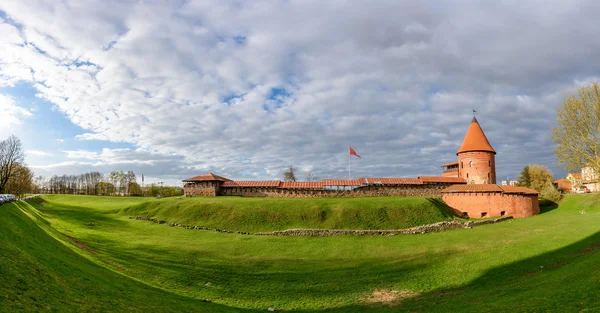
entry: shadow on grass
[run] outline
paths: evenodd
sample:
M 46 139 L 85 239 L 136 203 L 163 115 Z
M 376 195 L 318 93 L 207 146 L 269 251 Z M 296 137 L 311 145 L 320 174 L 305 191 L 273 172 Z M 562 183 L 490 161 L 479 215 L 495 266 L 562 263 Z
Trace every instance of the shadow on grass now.
M 30 205 L 34 207 L 35 209 L 46 217 L 55 217 L 70 223 L 86 225 L 85 224 L 93 223 L 96 226 L 123 227 L 127 223 L 113 217 L 116 210 L 110 211 L 100 211 L 84 207 L 73 206 L 61 204 L 60 205 L 48 202 L 40 198 L 33 198 L 25 201 Z
M 426 200 L 439 210 L 443 217 L 447 218 L 451 218 L 458 217 L 457 215 L 453 213 L 452 209 L 440 198 L 436 197 L 427 197 Z
M 541 214 L 549 212 L 558 208 L 559 204 L 551 200 L 543 199 L 539 201 L 540 213 Z

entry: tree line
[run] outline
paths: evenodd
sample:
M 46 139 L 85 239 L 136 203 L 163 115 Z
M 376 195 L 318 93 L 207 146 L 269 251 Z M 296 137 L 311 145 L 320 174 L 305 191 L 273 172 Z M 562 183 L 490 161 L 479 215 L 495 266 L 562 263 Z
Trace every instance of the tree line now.
M 19 198 L 28 193 L 45 194 L 68 194 L 91 195 L 130 196 L 150 196 L 154 197 L 161 196 L 178 196 L 183 194 L 182 188 L 167 186 L 160 186 L 152 184 L 143 189 L 138 182 L 136 174 L 132 171 L 113 171 L 105 175 L 99 172 L 95 171 L 77 175 L 55 175 L 49 178 L 34 175 L 24 162 L 25 154 L 20 140 L 15 136 L 11 136 L 4 140 L 0 141 L 0 194 L 13 194 Z
M 143 194 L 141 186 L 137 183 L 136 174 L 132 171 L 122 172 L 124 171 L 114 171 L 106 175 L 96 171 L 77 175 L 64 175 L 60 176 L 56 175 L 48 179 L 38 175 L 34 180 L 34 185 L 37 193 L 64 194 L 101 195 L 142 196 Z
M 178 196 L 183 194 L 182 189 L 177 187 L 165 186 L 159 186 L 155 184 L 151 184 L 143 189 L 138 182 L 136 174 L 132 171 L 113 171 L 105 175 L 99 172 L 95 171 L 77 175 L 64 175 L 60 176 L 56 175 L 48 179 L 38 175 L 34 180 L 34 192 L 44 194 L 68 194 L 91 195 L 116 196 L 149 196 L 153 197 L 160 196 Z

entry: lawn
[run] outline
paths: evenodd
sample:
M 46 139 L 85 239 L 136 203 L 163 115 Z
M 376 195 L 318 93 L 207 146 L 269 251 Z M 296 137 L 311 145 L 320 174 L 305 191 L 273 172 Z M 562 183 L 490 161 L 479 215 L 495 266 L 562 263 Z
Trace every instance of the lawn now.
M 414 312 L 519 312 L 546 311 L 567 312 L 600 310 L 600 299 L 595 295 L 600 287 L 600 250 L 595 250 L 600 244 L 600 198 L 595 195 L 573 195 L 566 198 L 558 207 L 548 207 L 538 216 L 467 229 L 415 235 L 387 236 L 293 237 L 267 237 L 230 234 L 174 228 L 149 222 L 133 220 L 118 210 L 149 200 L 141 198 L 46 196 L 43 201 L 29 201 L 30 205 L 0 207 L 1 239 L 8 243 L 0 248 L 0 275 L 9 278 L 9 287 L 0 286 L 0 307 L 19 308 L 80 309 L 82 304 L 69 302 L 73 298 L 85 304 L 89 300 L 97 311 L 120 311 L 139 307 L 139 312 L 154 307 L 154 311 L 170 310 L 210 312 L 220 310 L 244 311 L 249 310 L 266 311 L 268 307 L 299 312 L 363 312 L 367 311 Z M 30 289 L 20 293 L 14 290 L 25 283 Z M 148 202 L 177 201 L 173 198 Z M 76 238 L 78 246 L 65 236 Z M 51 274 L 57 279 L 42 279 Z M 212 303 L 199 302 L 208 298 Z
M 180 224 L 249 232 L 283 230 L 297 228 L 330 229 L 401 229 L 448 220 L 455 218 L 450 210 L 440 198 L 412 197 L 347 198 L 273 198 L 215 197 L 195 197 L 193 198 L 170 198 L 137 204 L 122 210 L 122 214 L 130 216 L 145 216 Z

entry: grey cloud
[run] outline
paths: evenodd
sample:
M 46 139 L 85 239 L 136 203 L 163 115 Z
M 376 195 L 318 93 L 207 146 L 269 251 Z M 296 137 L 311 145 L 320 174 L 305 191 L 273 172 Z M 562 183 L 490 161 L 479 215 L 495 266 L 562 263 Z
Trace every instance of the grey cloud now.
M 311 168 L 319 177 L 345 177 L 348 144 L 352 144 L 364 158 L 354 161 L 356 176 L 410 176 L 440 174 L 440 165 L 453 159 L 470 121 L 472 109 L 476 109 L 490 141 L 497 151 L 498 176 L 516 175 L 521 166 L 531 162 L 554 166 L 549 130 L 553 126 L 555 108 L 576 83 L 597 77 L 600 67 L 594 61 L 600 56 L 600 39 L 594 34 L 599 5 L 592 1 L 542 3 L 534 1 L 507 3 L 455 1 L 389 1 L 363 2 L 281 1 L 224 3 L 220 1 L 139 4 L 115 2 L 99 5 L 64 2 L 4 1 L 0 6 L 21 31 L 5 23 L 0 26 L 13 32 L 0 57 L 0 86 L 22 81 L 34 84 L 40 97 L 53 103 L 75 123 L 88 131 L 77 138 L 130 142 L 143 150 L 157 151 L 155 156 L 135 151 L 113 151 L 114 164 L 147 161 L 144 170 L 161 175 L 185 176 L 211 170 L 235 178 L 278 178 L 285 165 L 294 164 Z M 287 92 L 277 100 L 271 98 L 273 87 Z

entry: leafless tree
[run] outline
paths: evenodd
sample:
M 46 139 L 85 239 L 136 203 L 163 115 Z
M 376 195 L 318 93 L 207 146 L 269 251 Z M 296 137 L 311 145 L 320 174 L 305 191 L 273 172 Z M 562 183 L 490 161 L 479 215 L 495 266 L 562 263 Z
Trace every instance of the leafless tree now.
M 297 170 L 293 165 L 291 165 L 285 170 L 284 175 L 284 181 L 289 182 L 297 182 L 295 174 Z
M 306 171 L 305 177 L 305 181 L 309 182 L 313 182 L 318 181 L 318 178 L 314 176 L 312 170 L 308 170 L 310 171 Z
M 5 193 L 5 188 L 11 177 L 20 165 L 24 163 L 24 154 L 21 142 L 18 138 L 14 136 L 10 136 L 9 138 L 0 142 L 0 193 Z

